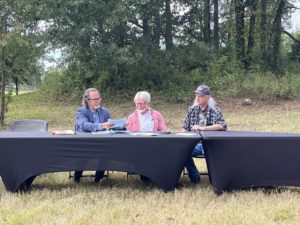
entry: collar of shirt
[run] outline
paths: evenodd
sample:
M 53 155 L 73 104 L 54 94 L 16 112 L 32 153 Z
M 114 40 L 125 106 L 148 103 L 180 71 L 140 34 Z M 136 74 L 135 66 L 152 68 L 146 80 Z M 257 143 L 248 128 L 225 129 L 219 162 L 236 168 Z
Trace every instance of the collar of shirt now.
M 99 113 L 97 112 L 101 110 L 100 106 L 98 109 L 94 110 L 93 110 L 89 108 L 89 110 L 93 113 Z

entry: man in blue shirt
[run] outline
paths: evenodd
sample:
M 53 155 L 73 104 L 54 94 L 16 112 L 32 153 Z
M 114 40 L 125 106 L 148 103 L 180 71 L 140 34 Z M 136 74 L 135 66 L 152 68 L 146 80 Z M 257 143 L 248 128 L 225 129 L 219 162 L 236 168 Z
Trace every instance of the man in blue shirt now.
M 78 132 L 93 132 L 101 130 L 108 129 L 112 127 L 107 121 L 111 118 L 109 111 L 105 108 L 100 105 L 101 101 L 101 97 L 99 91 L 95 88 L 90 88 L 85 91 L 83 96 L 82 103 L 83 107 L 79 108 L 76 112 L 76 119 L 75 130 Z M 94 182 L 99 182 L 103 177 L 105 171 L 96 171 Z M 82 175 L 83 171 L 75 171 L 74 178 L 74 182 L 79 182 Z

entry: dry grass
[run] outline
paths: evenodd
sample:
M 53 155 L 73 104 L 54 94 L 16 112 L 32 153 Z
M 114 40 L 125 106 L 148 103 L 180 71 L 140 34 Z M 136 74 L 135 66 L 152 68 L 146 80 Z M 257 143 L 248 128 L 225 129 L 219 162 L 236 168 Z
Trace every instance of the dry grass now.
M 57 173 L 44 175 L 37 178 L 30 192 L 23 194 L 14 194 L 7 192 L 1 182 L 0 187 L 0 224 L 7 225 L 31 224 L 36 225 L 70 224 L 74 225 L 97 224 L 146 224 L 220 224 L 224 225 L 257 224 L 277 225 L 282 224 L 299 224 L 300 218 L 300 189 L 283 187 L 269 192 L 259 189 L 226 193 L 220 196 L 215 195 L 210 185 L 207 177 L 203 177 L 201 184 L 196 186 L 190 184 L 186 176 L 180 178 L 181 187 L 173 192 L 165 193 L 153 186 L 144 186 L 135 175 L 126 180 L 126 173 L 115 172 L 97 185 L 92 185 L 89 179 L 84 180 L 79 186 L 68 180 L 68 173 Z M 242 130 L 292 132 L 300 132 L 300 102 L 277 102 L 269 103 L 255 102 L 250 106 L 242 106 L 239 100 L 220 100 L 219 105 L 222 109 L 230 130 Z M 49 104 L 44 102 L 34 93 L 15 97 L 13 102 L 10 106 L 6 124 L 10 124 L 13 119 L 28 118 L 39 118 L 48 120 L 50 130 L 68 128 L 73 128 L 74 120 L 74 111 L 79 106 L 69 105 Z M 162 112 L 170 130 L 175 131 L 180 130 L 185 113 L 188 105 L 174 105 L 154 98 L 152 104 L 154 108 Z M 127 116 L 133 109 L 133 104 L 126 102 L 115 105 L 102 103 L 110 109 L 115 118 Z M 4 129 L 8 129 L 7 125 Z

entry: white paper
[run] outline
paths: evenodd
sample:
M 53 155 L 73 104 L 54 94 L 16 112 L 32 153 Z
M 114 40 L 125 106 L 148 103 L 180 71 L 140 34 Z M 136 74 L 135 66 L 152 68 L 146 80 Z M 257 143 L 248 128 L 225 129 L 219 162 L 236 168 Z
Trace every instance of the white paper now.
M 121 118 L 123 119 L 108 119 L 108 123 L 112 125 L 114 126 L 111 128 L 121 128 L 125 127 L 126 123 L 126 118 Z
M 176 135 L 185 136 L 198 136 L 199 134 L 191 132 L 182 132 L 180 133 L 175 133 Z
M 158 133 L 144 132 L 139 132 L 135 133 L 131 133 L 132 135 L 139 136 L 157 136 L 158 134 Z

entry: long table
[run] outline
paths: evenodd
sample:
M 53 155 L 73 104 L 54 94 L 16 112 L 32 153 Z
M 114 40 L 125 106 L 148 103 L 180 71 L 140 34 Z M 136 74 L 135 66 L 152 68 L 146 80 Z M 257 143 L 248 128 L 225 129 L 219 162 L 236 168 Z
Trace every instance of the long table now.
M 195 145 L 200 139 L 200 134 L 193 134 L 187 135 L 183 133 L 161 134 L 129 134 L 125 133 L 119 134 L 114 133 L 108 134 L 95 134 L 79 133 L 75 135 L 53 135 L 47 132 L 0 132 L 0 175 L 7 190 L 13 192 L 19 190 L 21 184 L 29 178 L 33 176 L 45 173 L 78 170 L 100 170 L 123 171 L 143 175 L 148 177 L 160 188 L 166 191 L 174 190 L 179 179 L 181 173 Z
M 220 132 L 222 131 L 216 131 L 212 132 L 201 132 L 201 134 L 206 157 L 207 164 L 211 182 L 216 193 L 221 193 L 225 191 L 262 186 L 272 186 L 276 185 L 289 186 L 300 186 L 300 134 L 282 133 L 252 132 L 234 131 Z

